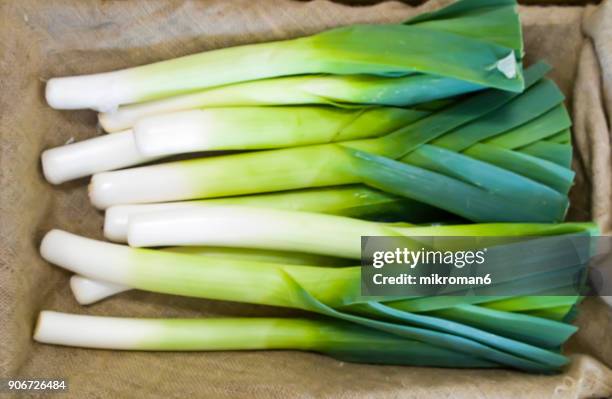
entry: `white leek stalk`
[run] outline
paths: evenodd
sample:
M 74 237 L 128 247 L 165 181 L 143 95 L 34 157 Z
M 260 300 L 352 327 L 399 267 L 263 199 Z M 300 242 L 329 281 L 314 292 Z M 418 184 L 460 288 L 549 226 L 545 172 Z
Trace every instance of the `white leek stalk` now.
M 78 303 L 82 305 L 88 305 L 100 301 L 100 300 L 131 289 L 127 286 L 100 281 L 76 275 L 71 277 L 70 282 L 70 288 Z
M 127 130 L 111 135 L 105 135 L 82 141 L 46 150 L 42 154 L 41 159 L 44 176 L 50 183 L 59 184 L 71 180 L 91 175 L 99 172 L 113 170 L 148 162 L 158 158 L 154 156 L 143 156 L 136 147 L 132 131 Z

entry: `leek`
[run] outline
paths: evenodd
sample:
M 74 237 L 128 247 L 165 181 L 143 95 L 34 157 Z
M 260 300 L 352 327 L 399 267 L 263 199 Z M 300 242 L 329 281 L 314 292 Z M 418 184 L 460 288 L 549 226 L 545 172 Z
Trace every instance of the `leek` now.
M 506 224 L 502 223 L 435 226 L 413 226 L 404 224 L 380 223 L 332 215 L 232 205 L 234 206 L 212 206 L 191 210 L 171 210 L 130 215 L 128 226 L 128 243 L 132 246 L 149 247 L 185 245 L 203 245 L 253 248 L 303 252 L 357 259 L 361 258 L 361 236 L 402 236 L 406 237 L 447 236 L 537 236 L 589 232 L 593 225 L 587 223 L 537 224 Z
M 478 159 L 479 150 L 470 149 L 480 141 L 502 134 L 539 117 L 560 104 L 564 98 L 553 83 L 539 78 L 548 70 L 541 63 L 526 71 L 527 91 L 522 95 L 489 90 L 454 104 L 380 138 L 266 151 L 184 161 L 123 171 L 97 174 L 91 179 L 90 194 L 93 204 L 103 209 L 112 205 L 240 195 L 254 193 L 356 183 L 360 183 L 437 207 L 474 221 L 495 221 L 501 215 L 504 221 L 547 222 L 562 220 L 568 205 L 566 190 L 571 184 L 573 173 L 565 173 L 534 157 L 522 154 L 528 161 L 527 168 L 510 155 L 500 157 L 498 162 L 487 163 Z M 158 181 L 166 181 L 163 191 L 158 188 Z M 458 147 L 454 144 L 458 139 L 463 144 Z M 401 162 L 394 162 L 389 158 L 400 158 Z M 513 171 L 502 168 L 511 164 Z M 426 144 L 431 141 L 440 145 Z
M 124 70 L 81 76 L 49 79 L 46 88 L 46 100 L 53 108 L 64 109 L 92 108 L 102 111 L 114 110 L 119 105 L 146 101 L 223 85 L 280 76 L 311 74 L 369 74 L 383 76 L 402 76 L 419 73 L 449 78 L 478 85 L 516 91 L 523 90 L 523 82 L 518 61 L 523 53 L 521 28 L 514 0 L 483 1 L 479 0 L 461 0 L 446 8 L 414 18 L 402 24 L 376 25 L 356 25 L 334 29 L 303 38 L 241 46 L 206 52 Z
M 381 136 L 426 116 L 429 112 L 395 108 L 377 108 L 343 109 L 327 107 L 280 107 L 258 108 L 241 107 L 191 111 L 148 118 L 140 122 L 134 132 L 128 130 L 46 150 L 41 156 L 44 175 L 49 182 L 55 184 L 105 171 L 125 168 L 175 154 L 197 151 L 269 148 L 333 142 Z
M 195 255 L 203 255 L 208 258 L 215 257 L 222 259 L 244 260 L 291 265 L 346 266 L 351 264 L 350 260 L 332 257 L 321 256 L 305 253 L 250 249 L 245 248 L 209 247 L 170 247 L 163 250 L 165 251 L 175 253 Z M 82 305 L 88 305 L 99 301 L 106 298 L 131 289 L 127 286 L 100 281 L 77 275 L 71 277 L 70 282 L 70 288 L 78 303 Z
M 359 302 L 359 268 L 326 268 L 249 260 L 215 256 L 197 255 L 164 251 L 137 249 L 87 239 L 55 230 L 47 234 L 41 246 L 41 252 L 44 258 L 85 277 L 141 289 L 192 296 L 202 296 L 215 299 L 240 300 L 273 305 L 302 307 L 302 304 L 292 302 L 291 290 L 279 276 L 288 273 L 318 298 L 336 306 Z M 538 298 L 523 297 L 499 300 L 495 306 L 494 298 L 483 298 L 474 296 L 469 298 L 481 302 L 488 302 L 485 306 L 500 310 L 523 311 L 575 303 L 575 299 L 558 297 L 546 297 L 538 302 Z M 404 310 L 421 312 L 452 307 L 465 302 L 464 297 L 447 297 L 425 298 L 418 297 L 398 302 L 392 298 L 388 300 L 395 306 Z M 552 288 L 558 283 L 547 274 L 540 277 L 532 277 L 533 283 L 524 290 L 526 294 L 540 292 L 548 286 Z M 529 276 L 533 271 L 526 270 L 504 277 L 500 275 L 498 283 L 519 279 L 518 274 Z M 568 269 L 568 274 L 561 270 L 558 274 L 561 278 L 566 274 L 571 278 L 576 271 Z M 241 285 L 251 280 L 256 286 L 247 290 Z M 87 253 L 96 254 L 95 260 L 88 260 Z M 229 288 L 223 279 L 229 281 L 237 279 Z M 568 231 L 577 230 L 579 226 L 568 226 Z M 539 307 L 529 305 L 530 300 Z M 561 281 L 567 284 L 567 279 Z
M 212 88 L 204 91 L 135 104 L 120 106 L 118 110 L 99 114 L 99 122 L 108 133 L 132 128 L 141 119 L 152 116 L 198 109 L 208 109 L 220 107 L 298 105 L 330 105 L 340 107 L 353 107 L 358 105 L 401 106 L 406 107 L 446 98 L 482 89 L 482 86 L 453 79 L 429 75 L 418 74 L 401 77 L 386 77 L 366 75 L 308 75 L 260 80 Z
M 96 241 L 59 230 L 48 231 L 40 246 L 43 258 L 74 273 L 69 283 L 78 303 L 89 304 L 130 289 L 298 309 L 317 316 L 313 319 L 143 319 L 91 317 L 42 311 L 34 334 L 36 341 L 53 344 L 121 350 L 234 350 L 293 349 L 320 352 L 346 361 L 451 367 L 508 367 L 531 372 L 556 372 L 569 361 L 558 349 L 578 329 L 569 324 L 582 297 L 576 291 L 576 275 L 583 272 L 592 247 L 577 253 L 576 248 L 556 239 L 535 236 L 589 237 L 598 233 L 591 223 L 557 223 L 565 217 L 572 182 L 570 122 L 560 89 L 545 77 L 549 67 L 539 62 L 522 73 L 522 34 L 514 0 L 460 0 L 445 8 L 418 16 L 402 24 L 348 26 L 297 39 L 233 47 L 108 73 L 51 79 L 46 86 L 47 103 L 59 109 L 90 108 L 101 111 L 100 122 L 112 134 L 43 152 L 42 159 L 44 177 L 54 184 L 93 174 L 89 194 L 94 205 L 105 210 L 105 236 L 132 247 Z M 403 236 L 411 249 L 430 247 L 418 237 L 489 236 L 498 261 L 487 270 L 494 275 L 494 285 L 473 286 L 467 296 L 463 287 L 447 287 L 446 296 L 362 296 L 360 259 L 362 236 Z M 119 170 L 177 154 L 227 150 L 264 150 Z M 516 253 L 531 253 L 537 247 L 538 253 L 517 263 Z M 436 238 L 433 248 L 445 246 Z
M 404 220 L 414 222 L 420 222 L 443 221 L 450 215 L 418 202 L 359 185 L 347 185 L 345 186 L 288 191 L 265 194 L 190 201 L 153 204 L 129 205 L 119 205 L 108 208 L 105 212 L 104 227 L 104 234 L 107 239 L 118 242 L 126 242 L 129 216 L 136 214 L 147 213 L 171 210 L 195 210 L 211 206 L 226 205 L 242 205 L 258 207 L 324 213 L 364 219 L 379 219 Z
M 345 361 L 420 366 L 455 367 L 496 367 L 495 363 L 447 349 L 412 340 L 403 339 L 390 334 L 338 321 L 282 318 L 219 318 L 197 319 L 139 319 L 78 315 L 47 311 L 41 311 L 34 334 L 34 340 L 43 343 L 103 349 L 162 351 L 208 351 L 231 350 L 293 349 L 320 352 Z
M 558 288 L 550 292 L 557 296 L 545 296 L 547 290 L 537 289 L 539 297 L 523 297 L 501 298 L 490 296 L 451 297 L 445 296 L 435 298 L 427 297 L 410 299 L 393 305 L 410 312 L 428 312 L 450 308 L 468 303 L 480 305 L 495 310 L 515 312 L 532 311 L 576 304 L 575 287 L 568 287 L 567 296 L 562 296 L 564 291 Z M 348 259 L 336 258 L 297 252 L 289 252 L 242 248 L 220 247 L 187 247 L 172 247 L 162 249 L 169 252 L 196 255 L 203 255 L 207 258 L 216 257 L 225 260 L 229 259 L 272 263 L 284 265 L 349 266 L 353 263 Z M 130 287 L 94 280 L 80 276 L 74 276 L 71 281 L 71 288 L 78 302 L 82 304 L 90 304 L 116 294 L 130 289 Z M 562 234 L 576 232 L 589 228 L 588 224 L 583 226 L 566 226 L 565 230 L 546 227 L 547 231 L 541 229 L 533 230 L 537 226 L 531 226 L 531 230 L 521 230 L 525 234 Z M 457 235 L 462 234 L 454 227 L 446 231 L 441 225 L 426 229 L 420 226 L 415 233 L 444 236 L 446 234 Z M 494 226 L 481 226 L 467 234 L 493 234 Z M 513 226 L 503 226 L 504 230 L 497 233 L 512 235 L 518 232 L 511 232 L 508 228 Z M 551 279 L 541 286 L 551 286 Z
M 379 108 L 349 109 L 318 107 L 273 107 L 263 108 L 239 107 L 237 108 L 217 108 L 202 110 L 194 110 L 155 116 L 140 120 L 134 127 L 134 137 L 139 152 L 145 156 L 155 157 L 202 151 L 265 149 L 335 142 L 382 136 L 424 117 L 427 112 L 396 108 Z
M 304 266 L 283 266 L 255 262 L 210 260 L 203 256 L 194 256 L 151 250 L 136 250 L 114 244 L 98 242 L 55 230 L 46 235 L 41 245 L 41 254 L 49 261 L 88 277 L 118 284 L 159 292 L 300 308 L 391 333 L 396 335 L 472 355 L 504 365 L 530 371 L 553 371 L 567 362 L 564 357 L 541 348 L 487 332 L 468 325 L 428 316 L 417 315 L 359 299 L 359 268 L 323 268 Z M 365 313 L 356 308 L 351 312 L 338 310 L 343 307 L 358 305 L 360 302 L 368 307 Z M 393 317 L 396 321 L 379 321 L 378 317 Z

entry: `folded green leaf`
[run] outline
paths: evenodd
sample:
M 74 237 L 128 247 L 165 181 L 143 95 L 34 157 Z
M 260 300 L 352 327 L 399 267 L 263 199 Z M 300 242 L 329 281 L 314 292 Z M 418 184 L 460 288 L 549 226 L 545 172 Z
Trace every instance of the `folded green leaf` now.
M 566 168 L 571 168 L 572 152 L 572 147 L 568 144 L 563 144 L 545 141 L 540 141 L 524 147 L 520 149 L 521 152 L 540 158 L 544 159 L 557 164 Z
M 556 348 L 560 346 L 573 334 L 577 331 L 577 327 L 571 325 L 547 320 L 551 317 L 543 318 L 525 314 L 506 312 L 479 306 L 466 304 L 430 312 L 431 315 L 469 325 L 523 342 L 545 348 Z

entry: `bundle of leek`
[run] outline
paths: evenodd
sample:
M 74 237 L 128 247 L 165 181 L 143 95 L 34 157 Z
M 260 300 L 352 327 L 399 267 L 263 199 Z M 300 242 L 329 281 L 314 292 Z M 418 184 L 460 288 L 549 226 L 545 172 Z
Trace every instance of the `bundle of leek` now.
M 434 236 L 481 236 L 485 237 L 540 236 L 593 232 L 589 224 L 485 224 L 434 226 L 418 226 L 401 223 L 377 223 L 343 217 L 309 213 L 236 206 L 212 206 L 207 208 L 154 212 L 138 214 L 130 219 L 128 240 L 132 246 L 151 246 L 188 245 L 184 247 L 165 248 L 164 252 L 194 255 L 203 255 L 207 258 L 242 261 L 247 260 L 284 265 L 292 264 L 326 266 L 349 266 L 348 258 L 359 259 L 361 236 L 398 236 L 411 237 Z M 73 291 L 81 303 L 91 303 L 129 289 L 116 284 L 105 284 L 76 276 L 71 282 Z
M 562 103 L 563 95 L 552 82 L 541 77 L 549 70 L 544 64 L 536 64 L 525 72 L 526 92 L 519 94 L 490 89 L 453 103 L 379 138 L 355 140 L 228 155 L 168 163 L 94 175 L 90 187 L 90 196 L 93 204 L 103 209 L 113 205 L 232 196 L 277 191 L 361 183 L 388 193 L 412 199 L 474 221 L 506 221 L 549 222 L 563 220 L 568 204 L 567 192 L 572 183 L 573 173 L 569 168 L 572 146 L 551 140 L 566 140 L 570 121 Z M 173 135 L 161 134 L 164 148 L 176 148 L 166 140 Z M 180 140 L 182 146 L 193 144 L 193 139 Z M 243 142 L 248 150 L 249 135 L 243 134 Z M 559 148 L 557 152 L 547 151 L 552 147 Z M 165 181 L 163 189 L 159 185 L 159 181 Z
M 103 243 L 54 229 L 44 237 L 40 250 L 45 259 L 75 273 L 70 285 L 78 301 L 85 305 L 133 288 L 178 295 L 296 308 L 316 313 L 314 319 L 129 319 L 71 315 L 42 311 L 34 337 L 40 342 L 110 349 L 169 350 L 296 349 L 322 352 L 344 360 L 375 363 L 456 367 L 509 367 L 532 372 L 555 372 L 567 362 L 558 349 L 577 329 L 568 323 L 580 298 L 567 282 L 583 265 L 564 263 L 564 251 L 547 251 L 542 258 L 557 266 L 538 274 L 523 266 L 518 283 L 507 272 L 498 283 L 515 288 L 515 296 L 500 296 L 482 287 L 470 296 L 379 298 L 360 295 L 360 268 L 354 262 L 360 255 L 360 236 L 590 236 L 596 232 L 592 224 L 546 224 L 563 220 L 568 203 L 567 194 L 573 179 L 568 117 L 560 90 L 544 77 L 549 67 L 538 63 L 522 73 L 522 38 L 515 0 L 460 0 L 450 6 L 396 25 L 359 25 L 335 29 L 304 38 L 223 49 L 109 73 L 52 79 L 47 83 L 47 102 L 56 109 L 91 108 L 100 111 L 100 123 L 111 134 L 43 152 L 43 171 L 50 182 L 57 183 L 93 174 L 89 194 L 95 206 L 106 209 L 105 236 L 135 246 L 165 246 L 158 250 Z M 224 150 L 259 150 L 110 172 L 177 154 Z M 466 221 L 523 223 L 447 224 Z M 414 225 L 442 221 L 445 225 Z M 509 256 L 515 247 L 502 248 Z
M 47 260 L 88 278 L 155 292 L 297 308 L 306 310 L 426 344 L 501 366 L 540 372 L 554 371 L 566 363 L 567 359 L 555 351 L 574 331 L 575 327 L 565 323 L 523 313 L 511 313 L 507 310 L 517 306 L 524 312 L 529 306 L 520 307 L 521 302 L 529 302 L 529 298 L 493 298 L 489 296 L 448 297 L 442 302 L 439 297 L 428 298 L 410 297 L 403 299 L 389 298 L 377 300 L 360 296 L 360 267 L 330 268 L 300 265 L 292 265 L 154 250 L 137 249 L 91 240 L 54 229 L 46 235 L 41 245 L 41 253 Z M 412 231 L 407 234 L 449 234 L 449 229 L 470 234 L 488 232 L 501 235 L 516 234 L 592 234 L 594 227 L 588 224 L 541 225 L 500 225 L 424 227 L 423 233 Z M 564 265 L 542 274 L 531 275 L 527 269 L 523 277 L 531 281 L 523 287 L 525 295 L 553 289 L 568 283 L 579 265 Z M 37 336 L 41 341 L 74 344 L 108 347 L 145 349 L 129 339 L 117 343 L 100 341 L 91 336 L 72 342 L 70 337 L 46 338 L 46 319 L 42 317 Z M 190 341 L 187 329 L 178 328 L 174 334 L 185 334 L 186 341 L 177 340 L 175 349 L 196 349 L 200 347 L 224 345 L 216 335 L 200 341 Z M 285 240 L 299 243 L 303 250 L 310 250 L 306 232 L 295 232 Z M 154 339 L 150 348 L 164 349 L 164 344 Z M 336 236 L 336 242 L 340 249 L 347 244 Z M 550 252 L 557 259 L 563 259 L 567 254 Z M 340 221 L 332 216 L 324 216 L 335 223 Z M 295 217 L 320 217 L 316 215 L 301 215 Z M 515 278 L 515 274 L 509 274 L 507 282 Z M 231 348 L 231 339 L 224 344 Z M 299 349 L 299 344 L 292 342 L 293 347 Z M 544 327 L 548 334 L 540 334 Z M 137 326 L 137 321 L 127 321 Z M 573 304 L 579 299 L 574 295 Z M 404 364 L 412 364 L 409 358 Z M 143 333 L 149 329 L 144 325 Z
M 158 159 L 161 155 L 193 150 L 194 146 L 209 149 L 229 149 L 270 148 L 372 137 L 390 132 L 424 114 L 415 111 L 395 109 L 354 110 L 315 106 L 297 109 L 237 110 L 236 106 L 289 105 L 304 104 L 342 107 L 375 105 L 406 106 L 447 98 L 491 87 L 520 92 L 524 86 L 520 61 L 523 50 L 520 24 L 514 0 L 461 0 L 447 8 L 411 19 L 403 24 L 353 26 L 336 29 L 305 38 L 218 50 L 126 70 L 94 75 L 50 79 L 47 85 L 47 101 L 54 108 L 90 108 L 114 111 L 100 114 L 100 121 L 106 130 L 119 133 L 47 151 L 43 155 L 43 169 L 47 180 L 55 184 L 104 171 L 118 169 Z M 192 147 L 177 137 L 176 147 L 153 148 L 150 134 L 152 125 L 157 132 L 170 122 L 173 133 L 186 127 L 185 118 L 197 124 L 205 121 L 218 139 L 200 137 Z M 246 141 L 243 133 L 231 144 L 232 132 L 255 129 L 267 132 L 260 140 Z M 131 128 L 146 115 L 152 117 L 152 121 L 141 123 L 138 136 L 147 136 L 146 144 L 136 148 Z M 158 120 L 156 114 L 190 110 L 176 118 Z M 219 110 L 201 109 L 220 106 L 233 108 Z M 136 102 L 116 110 L 116 105 Z M 142 103 L 153 98 L 162 99 Z

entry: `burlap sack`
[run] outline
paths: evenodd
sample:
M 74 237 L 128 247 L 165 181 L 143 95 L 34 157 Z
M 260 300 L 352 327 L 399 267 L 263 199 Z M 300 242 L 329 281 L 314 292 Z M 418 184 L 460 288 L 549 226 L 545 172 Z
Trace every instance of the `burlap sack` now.
M 0 5 L 0 377 L 68 377 L 71 391 L 61 397 L 163 397 L 266 398 L 270 397 L 417 398 L 451 397 L 482 398 L 606 397 L 612 394 L 612 326 L 610 309 L 595 297 L 585 302 L 578 322 L 582 329 L 566 349 L 572 354 L 572 363 L 561 375 L 539 376 L 504 370 L 487 371 L 375 366 L 343 363 L 317 354 L 292 352 L 192 353 L 130 353 L 66 348 L 35 344 L 30 337 L 38 310 L 49 309 L 98 315 L 184 317 L 285 314 L 289 312 L 276 309 L 134 292 L 124 294 L 85 309 L 77 305 L 68 290 L 68 274 L 40 260 L 37 249 L 41 235 L 53 226 L 100 239 L 102 215 L 88 205 L 85 180 L 53 188 L 42 179 L 38 156 L 43 149 L 98 134 L 94 112 L 56 112 L 45 105 L 42 93 L 44 82 L 49 77 L 111 70 L 225 46 L 305 35 L 329 27 L 358 22 L 398 22 L 418 11 L 395 1 L 367 7 L 352 7 L 321 0 L 308 2 L 263 0 L 157 1 L 138 2 L 51 0 L 5 0 Z M 612 109 L 612 0 L 600 7 L 522 7 L 528 61 L 544 58 L 556 67 L 552 75 L 566 93 L 575 118 L 576 168 L 579 180 L 572 193 L 571 219 L 596 219 L 607 233 L 612 230 L 610 136 Z M 430 9 L 446 2 L 431 2 L 421 8 Z

